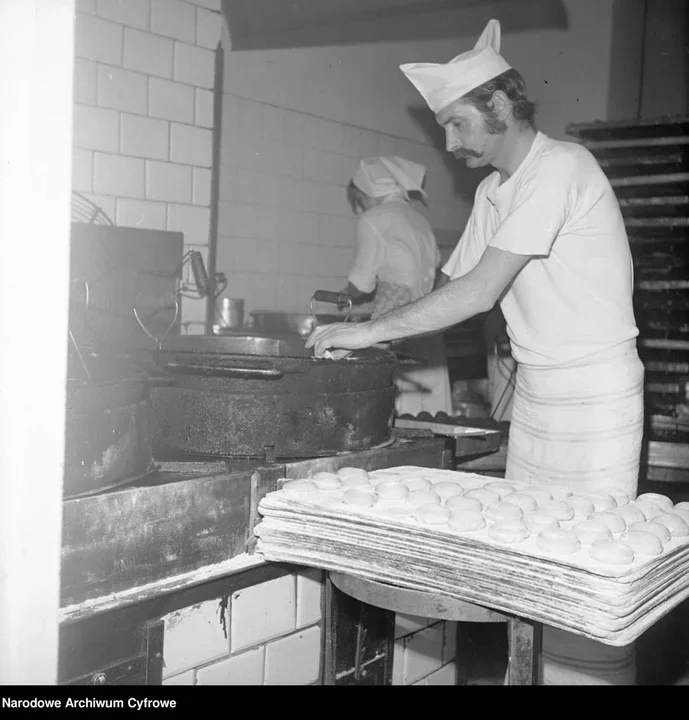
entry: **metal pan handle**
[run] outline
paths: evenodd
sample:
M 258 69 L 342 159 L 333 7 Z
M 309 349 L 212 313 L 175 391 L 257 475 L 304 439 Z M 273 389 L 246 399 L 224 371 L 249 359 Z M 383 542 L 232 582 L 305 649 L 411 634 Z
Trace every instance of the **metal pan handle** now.
M 314 302 L 320 302 L 331 303 L 339 306 L 348 305 L 348 310 L 344 322 L 348 321 L 353 309 L 353 305 L 352 298 L 349 294 L 332 291 L 322 290 L 319 289 L 314 292 L 310 301 L 310 311 L 316 325 L 321 325 L 313 308 Z
M 241 379 L 263 379 L 268 380 L 283 378 L 283 372 L 273 367 L 266 368 L 231 367 L 206 364 L 189 363 L 170 361 L 165 364 L 165 369 L 172 373 L 182 373 L 212 377 L 232 378 Z

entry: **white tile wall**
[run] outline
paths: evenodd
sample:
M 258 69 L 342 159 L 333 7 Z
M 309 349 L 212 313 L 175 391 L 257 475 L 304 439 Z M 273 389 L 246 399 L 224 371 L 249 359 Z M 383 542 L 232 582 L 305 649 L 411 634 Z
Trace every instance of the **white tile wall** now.
M 266 651 L 265 647 L 260 647 L 233 656 L 197 670 L 197 685 L 262 685 L 264 678 L 265 655 Z
M 74 122 L 73 187 L 95 201 L 117 224 L 156 229 L 181 229 L 185 234 L 185 246 L 207 247 L 209 229 L 215 49 L 223 24 L 219 0 L 78 0 L 75 17 Z M 182 323 L 195 322 L 194 331 L 203 330 L 204 303 L 189 302 L 183 307 Z
M 231 605 L 231 633 L 232 643 L 231 648 L 233 652 L 294 631 L 296 626 L 295 599 L 295 577 L 290 575 L 273 580 L 239 591 L 232 596 Z
M 302 572 L 297 577 L 297 628 L 302 628 L 320 622 L 321 618 L 321 606 L 324 576 L 322 570 L 311 569 Z
M 405 650 L 403 660 L 403 684 L 413 684 L 419 680 L 440 669 L 443 665 L 442 653 L 443 649 L 443 630 L 442 623 L 438 623 L 410 636 L 405 641 Z
M 302 631 L 285 638 L 269 644 L 266 648 L 265 679 L 265 685 L 309 685 L 318 681 L 321 657 L 321 628 L 317 626 Z
M 170 686 L 187 686 L 195 684 L 195 670 L 191 670 L 163 679 L 163 685 Z

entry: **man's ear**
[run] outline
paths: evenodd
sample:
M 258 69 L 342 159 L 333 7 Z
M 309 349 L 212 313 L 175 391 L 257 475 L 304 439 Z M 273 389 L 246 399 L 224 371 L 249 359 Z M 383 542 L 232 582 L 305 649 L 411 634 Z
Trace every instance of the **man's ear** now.
M 501 121 L 506 121 L 509 116 L 511 109 L 511 104 L 505 93 L 501 89 L 492 94 L 491 106 L 496 118 Z

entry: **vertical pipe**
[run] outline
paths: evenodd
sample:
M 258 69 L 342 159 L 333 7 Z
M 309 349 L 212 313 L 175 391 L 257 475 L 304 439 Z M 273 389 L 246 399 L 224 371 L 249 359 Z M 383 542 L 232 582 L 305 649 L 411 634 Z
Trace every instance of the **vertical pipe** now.
M 213 136 L 211 182 L 210 231 L 208 261 L 209 288 L 210 292 L 206 299 L 206 334 L 212 334 L 212 328 L 215 318 L 215 296 L 217 292 L 215 279 L 217 254 L 219 202 L 220 168 L 221 164 L 222 116 L 223 94 L 224 49 L 221 41 L 218 45 L 215 55 L 215 73 L 213 123 Z

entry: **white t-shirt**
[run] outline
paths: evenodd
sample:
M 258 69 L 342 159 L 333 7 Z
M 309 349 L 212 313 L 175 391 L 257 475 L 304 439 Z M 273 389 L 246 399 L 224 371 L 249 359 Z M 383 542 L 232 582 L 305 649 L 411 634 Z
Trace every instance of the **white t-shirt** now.
M 427 220 L 404 200 L 397 198 L 385 200 L 362 214 L 357 223 L 356 235 L 357 251 L 353 267 L 347 279 L 362 292 L 369 293 L 375 289 L 378 280 L 389 283 L 413 287 L 422 295 L 429 293 L 432 289 L 440 257 L 434 234 Z
M 487 245 L 514 253 L 535 256 L 518 275 L 500 303 L 505 318 L 514 356 L 518 362 L 538 366 L 556 366 L 575 363 L 635 338 L 638 334 L 632 307 L 633 269 L 628 239 L 618 202 L 607 178 L 590 152 L 579 145 L 554 140 L 539 132 L 529 153 L 514 174 L 501 185 L 499 172 L 494 172 L 483 180 L 476 191 L 474 207 L 461 239 L 442 271 L 454 280 L 475 268 Z

